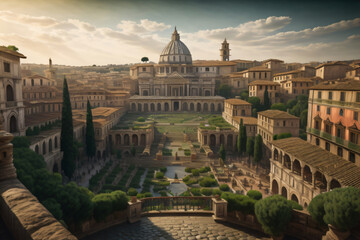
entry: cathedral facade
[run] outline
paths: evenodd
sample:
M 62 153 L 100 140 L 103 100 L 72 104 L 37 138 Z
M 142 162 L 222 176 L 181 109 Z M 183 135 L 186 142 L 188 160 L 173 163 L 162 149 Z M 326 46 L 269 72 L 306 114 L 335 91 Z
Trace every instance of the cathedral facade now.
M 135 112 L 158 111 L 186 111 L 213 112 L 222 111 L 224 98 L 219 96 L 215 96 L 215 82 L 218 72 L 217 67 L 210 67 L 194 65 L 192 60 L 192 56 L 186 45 L 180 40 L 180 36 L 175 28 L 171 40 L 163 50 L 160 56 L 159 64 L 138 64 L 131 67 L 130 72 L 131 79 L 138 81 L 138 89 L 139 95 L 135 95 L 130 98 L 130 110 Z

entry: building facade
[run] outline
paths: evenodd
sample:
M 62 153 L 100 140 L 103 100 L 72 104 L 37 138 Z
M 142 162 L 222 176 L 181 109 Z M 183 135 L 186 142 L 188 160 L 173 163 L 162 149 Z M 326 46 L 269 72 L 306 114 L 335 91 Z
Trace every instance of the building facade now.
M 249 97 L 257 97 L 259 98 L 261 103 L 264 103 L 264 94 L 266 89 L 267 89 L 269 98 L 272 104 L 280 101 L 280 85 L 281 84 L 270 81 L 260 80 L 259 80 L 249 83 Z

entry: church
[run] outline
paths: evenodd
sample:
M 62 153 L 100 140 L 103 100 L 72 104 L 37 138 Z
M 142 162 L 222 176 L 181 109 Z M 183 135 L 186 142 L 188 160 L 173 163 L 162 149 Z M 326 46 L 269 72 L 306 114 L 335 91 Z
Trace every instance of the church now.
M 230 52 L 229 45 L 225 40 L 220 51 L 222 61 L 192 61 L 192 56 L 188 48 L 180 39 L 180 35 L 175 28 L 170 41 L 160 55 L 158 64 L 145 63 L 132 66 L 130 70 L 130 75 L 133 80 L 138 82 L 138 89 L 139 95 L 135 95 L 130 98 L 130 112 L 171 112 L 184 111 L 207 112 L 220 112 L 223 110 L 224 98 L 220 96 L 215 96 L 215 84 L 217 79 L 223 74 L 233 72 L 236 64 L 229 61 Z

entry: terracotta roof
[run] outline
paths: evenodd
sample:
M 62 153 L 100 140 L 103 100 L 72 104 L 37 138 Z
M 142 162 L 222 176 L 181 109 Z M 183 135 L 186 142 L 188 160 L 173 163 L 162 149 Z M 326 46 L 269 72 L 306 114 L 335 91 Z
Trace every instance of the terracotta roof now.
M 54 79 L 50 79 L 40 75 L 36 74 L 34 75 L 32 75 L 25 78 L 39 78 L 51 81 L 56 81 Z
M 246 125 L 257 125 L 257 118 L 251 117 L 249 117 L 235 116 L 234 115 L 233 120 L 236 122 L 240 124 L 241 120 L 242 118 L 243 120 L 243 124 Z
M 341 82 L 335 81 L 330 81 L 321 83 L 310 88 L 310 89 L 319 90 L 336 90 L 355 91 L 360 91 L 360 81 L 356 80 L 348 80 L 344 81 L 339 81 Z
M 236 62 L 229 61 L 225 61 L 209 60 L 196 60 L 192 62 L 192 65 L 196 67 L 201 66 L 210 66 L 208 67 L 215 66 L 232 66 L 236 65 Z
M 311 78 L 294 78 L 290 79 L 281 81 L 282 82 L 308 82 L 312 83 L 315 81 Z
M 230 99 L 226 99 L 225 102 L 233 105 L 252 105 L 246 101 L 241 99 L 232 98 Z
M 253 81 L 247 85 L 267 85 L 280 86 L 280 84 L 276 82 L 264 80 L 257 80 Z
M 281 149 L 285 152 L 292 155 L 297 159 L 305 163 L 314 168 L 320 172 L 324 174 L 332 177 L 339 181 L 342 186 L 352 186 L 360 188 L 360 167 L 352 163 L 317 146 L 315 146 L 299 138 L 293 138 L 295 137 L 278 140 L 275 140 L 271 143 L 276 147 Z
M 278 110 L 265 110 L 267 111 L 258 112 L 259 115 L 262 115 L 266 117 L 272 118 L 289 119 L 299 119 L 299 118 L 286 112 Z
M 256 61 L 247 60 L 235 59 L 236 60 L 231 60 L 232 62 L 241 63 L 255 63 Z
M 271 72 L 271 69 L 267 68 L 263 66 L 255 66 L 257 67 L 252 67 L 241 72 L 255 72 L 262 71 Z
M 284 72 L 273 74 L 274 78 L 276 76 L 288 75 L 289 74 L 296 73 L 305 72 L 305 70 L 298 69 L 296 70 L 295 70 Z
M 8 54 L 10 54 L 14 56 L 16 56 L 20 58 L 25 58 L 27 57 L 22 54 L 18 52 L 11 50 L 4 46 L 0 46 L 0 52 L 4 52 Z
M 264 62 L 275 61 L 278 62 L 284 62 L 284 61 L 277 59 L 268 59 L 261 61 Z
M 322 67 L 325 66 L 341 65 L 343 65 L 347 66 L 349 65 L 345 63 L 340 61 L 332 61 L 334 62 L 324 63 L 319 65 L 315 67 L 317 69 Z

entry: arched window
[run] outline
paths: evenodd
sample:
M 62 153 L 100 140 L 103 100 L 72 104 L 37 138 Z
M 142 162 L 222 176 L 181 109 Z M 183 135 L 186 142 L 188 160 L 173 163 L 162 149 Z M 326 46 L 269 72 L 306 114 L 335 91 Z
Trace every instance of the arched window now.
M 17 120 L 15 116 L 12 116 L 10 119 L 10 133 L 14 133 L 17 132 Z
M 7 101 L 14 101 L 14 93 L 13 89 L 11 85 L 7 85 L 6 89 L 6 93 Z

